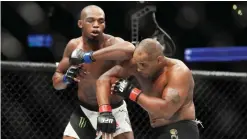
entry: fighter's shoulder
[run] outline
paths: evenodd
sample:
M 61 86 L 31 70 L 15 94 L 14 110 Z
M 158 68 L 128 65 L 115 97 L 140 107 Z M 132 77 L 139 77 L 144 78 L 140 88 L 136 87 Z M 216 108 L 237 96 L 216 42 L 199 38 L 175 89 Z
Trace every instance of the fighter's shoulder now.
M 76 46 L 81 42 L 81 38 L 79 37 L 77 38 L 73 38 L 68 42 L 67 46 L 70 47 Z
M 180 60 L 176 60 L 178 61 L 178 64 L 175 65 L 171 71 L 171 78 L 181 80 L 185 79 L 186 80 L 190 78 L 191 76 L 192 78 L 192 73 L 190 69 L 181 61 Z
M 76 38 L 74 38 L 70 40 L 67 44 L 65 50 L 65 52 L 68 56 L 71 52 L 72 53 L 73 50 L 77 48 L 77 47 L 80 42 L 80 37 Z
M 106 46 L 109 46 L 117 43 L 124 42 L 124 41 L 125 40 L 120 37 L 113 36 L 108 34 L 104 34 L 105 36 L 105 42 Z

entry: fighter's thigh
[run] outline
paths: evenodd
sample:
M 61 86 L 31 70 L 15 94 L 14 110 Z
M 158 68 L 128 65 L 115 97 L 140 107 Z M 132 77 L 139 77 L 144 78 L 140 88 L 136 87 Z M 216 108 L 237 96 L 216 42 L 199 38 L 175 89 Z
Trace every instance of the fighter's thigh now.
M 63 139 L 75 139 L 77 138 L 67 136 L 63 136 Z
M 117 122 L 117 128 L 115 133 L 115 137 L 120 138 L 127 139 L 131 138 L 130 139 L 134 138 L 133 136 L 132 129 L 128 113 L 126 106 L 126 104 L 123 104 L 119 109 L 115 110 L 114 110 L 113 114 Z
M 65 136 L 63 137 L 67 137 L 72 138 L 70 137 L 77 139 L 94 139 L 96 136 L 96 132 L 87 116 L 85 115 L 83 111 L 82 111 L 80 106 L 78 106 L 72 114 L 70 118 L 70 120 L 67 126 L 66 127 L 63 135 Z
M 134 137 L 133 132 L 126 132 L 124 133 L 123 133 L 114 137 L 114 139 L 134 139 Z

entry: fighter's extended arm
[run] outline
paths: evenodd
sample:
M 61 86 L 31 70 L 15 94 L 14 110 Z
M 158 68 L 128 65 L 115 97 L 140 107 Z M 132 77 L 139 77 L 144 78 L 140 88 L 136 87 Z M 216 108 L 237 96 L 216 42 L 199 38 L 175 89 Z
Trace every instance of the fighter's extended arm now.
M 114 45 L 112 45 L 110 46 L 96 51 L 92 54 L 92 58 L 95 60 L 128 60 L 133 57 L 132 56 L 135 49 L 135 47 L 132 43 L 122 40 L 124 39 L 118 38 L 114 38 L 114 40 L 108 40 L 110 41 L 109 43 Z
M 121 95 L 124 95 L 128 97 L 132 100 L 136 102 L 143 108 L 147 111 L 151 113 L 155 113 L 157 117 L 158 116 L 161 116 L 167 119 L 170 119 L 174 114 L 181 106 L 187 98 L 190 87 L 188 83 L 191 79 L 191 75 L 189 72 L 191 71 L 184 71 L 182 72 L 173 73 L 173 74 L 170 78 L 169 83 L 168 83 L 163 91 L 162 98 L 153 97 L 145 95 L 142 91 L 135 87 L 129 82 L 127 80 L 123 80 L 119 82 L 115 85 L 115 89 L 118 91 L 114 91 Z M 117 88 L 122 88 L 123 91 L 121 91 Z M 126 93 L 129 92 L 131 93 Z
M 55 72 L 52 78 L 53 82 L 53 87 L 57 90 L 65 89 L 67 87 L 67 83 L 64 82 L 64 74 L 69 67 L 70 67 L 69 58 L 72 52 L 76 47 L 76 43 L 75 45 L 74 40 L 70 40 L 67 45 L 64 51 L 63 57 L 61 61 L 59 63 L 58 67 L 57 67 Z
M 82 63 L 92 63 L 93 61 L 102 60 L 127 60 L 131 58 L 135 49 L 135 46 L 129 42 L 125 41 L 120 38 L 114 38 L 107 41 L 109 47 L 106 47 L 102 49 L 93 52 L 89 52 L 85 53 L 82 49 L 77 49 L 72 52 L 71 58 L 70 62 L 75 65 Z

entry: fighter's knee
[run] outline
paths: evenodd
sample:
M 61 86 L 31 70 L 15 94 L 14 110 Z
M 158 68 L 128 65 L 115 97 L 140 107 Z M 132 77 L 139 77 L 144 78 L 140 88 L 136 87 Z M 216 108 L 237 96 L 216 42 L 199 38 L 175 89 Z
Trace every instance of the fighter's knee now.
M 76 138 L 68 136 L 63 136 L 63 139 L 76 139 Z

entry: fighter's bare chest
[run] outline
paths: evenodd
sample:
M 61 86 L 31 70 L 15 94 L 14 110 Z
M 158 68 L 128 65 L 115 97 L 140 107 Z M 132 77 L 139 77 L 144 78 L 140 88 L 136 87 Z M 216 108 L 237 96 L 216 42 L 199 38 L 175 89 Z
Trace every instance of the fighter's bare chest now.
M 89 64 L 82 64 L 81 67 L 82 70 L 80 71 L 86 73 L 93 75 L 96 79 L 97 78 L 102 74 L 108 70 L 112 67 L 114 63 L 111 61 L 99 61 Z

